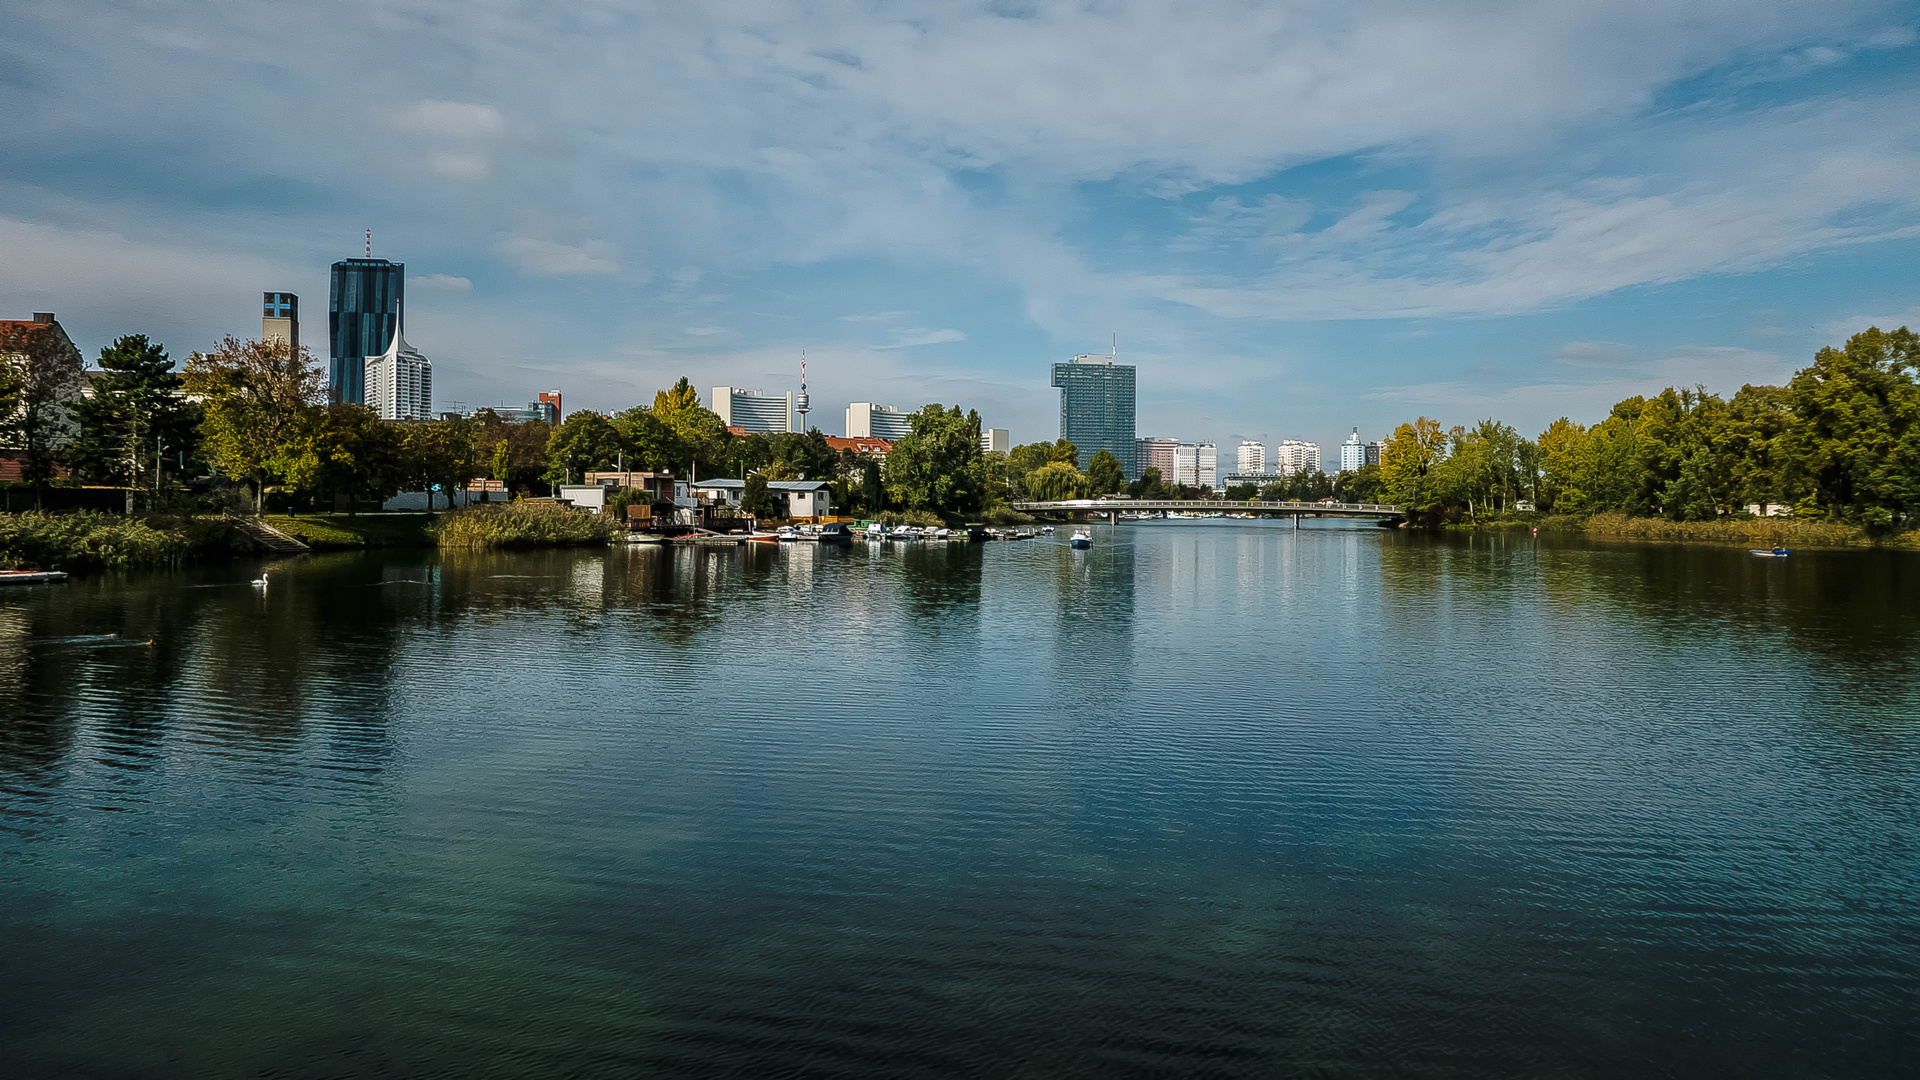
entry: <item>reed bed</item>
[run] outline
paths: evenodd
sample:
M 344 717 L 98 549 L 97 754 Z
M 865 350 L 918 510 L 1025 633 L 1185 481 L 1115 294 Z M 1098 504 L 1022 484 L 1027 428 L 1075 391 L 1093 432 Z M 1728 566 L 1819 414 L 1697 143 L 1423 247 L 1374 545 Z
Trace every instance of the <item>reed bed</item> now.
M 148 569 L 176 565 L 187 557 L 196 539 L 183 528 L 158 528 L 142 519 L 96 512 L 50 513 L 33 511 L 0 515 L 0 569 L 61 569 L 78 572 L 106 569 Z
M 577 546 L 609 543 L 622 531 L 617 523 L 606 517 L 553 504 L 516 502 L 503 504 L 482 504 L 444 513 L 432 528 L 437 544 L 444 548 L 515 548 Z

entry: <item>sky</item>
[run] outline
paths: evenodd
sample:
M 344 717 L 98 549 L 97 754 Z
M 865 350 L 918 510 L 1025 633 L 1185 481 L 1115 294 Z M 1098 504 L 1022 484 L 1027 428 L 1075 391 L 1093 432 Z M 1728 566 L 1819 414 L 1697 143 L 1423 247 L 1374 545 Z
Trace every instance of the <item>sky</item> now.
M 328 264 L 364 251 L 407 265 L 406 338 L 433 360 L 438 408 L 518 403 L 559 388 L 569 409 L 620 410 L 686 374 L 696 385 L 795 390 L 805 349 L 815 427 L 839 435 L 847 401 L 963 405 L 1023 443 L 1059 435 L 1049 364 L 1113 347 L 1138 370 L 1138 434 L 1218 442 L 1224 465 L 1239 441 L 1374 439 L 1419 414 L 1466 425 L 1492 415 L 1532 436 L 1560 415 L 1591 423 L 1628 394 L 1778 381 L 1864 326 L 1920 323 L 1920 4 L 1872 2 L 1123 2 L 526 3 L 491 0 L 301 3 L 0 3 L 0 318 L 52 310 L 89 357 L 119 334 L 147 333 L 181 358 L 229 333 L 256 337 L 262 290 L 300 293 L 303 341 L 324 355 Z

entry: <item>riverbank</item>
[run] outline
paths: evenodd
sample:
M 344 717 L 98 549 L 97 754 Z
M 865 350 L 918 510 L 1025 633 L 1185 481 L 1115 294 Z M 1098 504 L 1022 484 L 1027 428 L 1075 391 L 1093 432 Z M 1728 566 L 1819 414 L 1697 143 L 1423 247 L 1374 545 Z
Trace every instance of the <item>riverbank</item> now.
M 1636 518 L 1615 512 L 1588 516 L 1551 515 L 1540 518 L 1535 525 L 1543 532 L 1577 533 L 1596 538 L 1734 544 L 1752 547 L 1863 547 L 1920 548 L 1920 531 L 1877 536 L 1860 527 L 1831 522 L 1803 521 L 1781 518 L 1746 518 L 1691 522 L 1678 522 L 1652 518 Z M 1498 522 L 1492 527 L 1524 527 L 1525 521 Z
M 263 522 L 302 541 L 317 551 L 351 550 L 375 548 L 430 547 L 436 544 L 432 531 L 433 514 L 385 514 L 352 515 L 269 515 L 261 517 Z

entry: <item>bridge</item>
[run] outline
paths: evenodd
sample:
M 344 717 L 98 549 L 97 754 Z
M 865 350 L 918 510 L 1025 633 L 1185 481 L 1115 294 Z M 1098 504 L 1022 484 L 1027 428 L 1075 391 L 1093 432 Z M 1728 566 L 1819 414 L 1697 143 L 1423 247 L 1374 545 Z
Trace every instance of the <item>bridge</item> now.
M 1141 511 L 1216 511 L 1282 516 L 1328 515 L 1388 519 L 1404 517 L 1401 509 L 1394 505 L 1326 502 L 1231 500 L 1151 500 L 1116 498 L 1011 503 L 1013 508 L 1022 512 L 1087 513 L 1109 516 L 1117 520 L 1119 513 Z

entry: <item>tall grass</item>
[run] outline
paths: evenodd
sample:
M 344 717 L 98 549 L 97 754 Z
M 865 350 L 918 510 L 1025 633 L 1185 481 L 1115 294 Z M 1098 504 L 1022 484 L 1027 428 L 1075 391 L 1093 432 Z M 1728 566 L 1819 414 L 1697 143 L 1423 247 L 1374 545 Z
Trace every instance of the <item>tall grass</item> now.
M 80 572 L 103 569 L 145 569 L 176 565 L 189 555 L 196 539 L 183 529 L 157 528 L 142 519 L 95 512 L 53 514 L 34 511 L 15 514 L 0 514 L 0 569 L 62 569 Z
M 554 504 L 517 502 L 505 504 L 479 504 L 443 514 L 433 528 L 438 545 L 445 548 L 515 548 L 603 544 L 611 541 L 624 530 L 610 518 Z
M 1678 522 L 1663 519 L 1631 517 L 1617 513 L 1601 513 L 1587 518 L 1582 525 L 1577 518 L 1551 517 L 1542 522 L 1542 528 L 1582 532 L 1595 537 L 1673 541 L 1696 541 L 1740 543 L 1755 546 L 1868 546 L 1875 542 L 1873 537 L 1859 527 L 1839 523 L 1772 518 L 1729 518 L 1712 521 Z
M 939 527 L 944 524 L 939 515 L 931 511 L 923 510 L 910 510 L 906 511 L 883 511 L 875 515 L 872 519 L 889 528 L 905 525 L 920 527 Z

